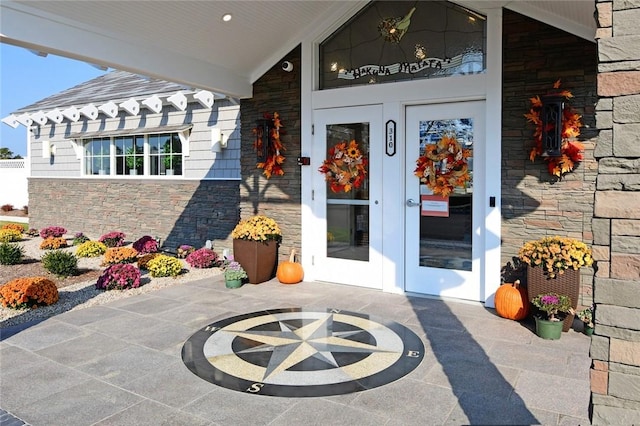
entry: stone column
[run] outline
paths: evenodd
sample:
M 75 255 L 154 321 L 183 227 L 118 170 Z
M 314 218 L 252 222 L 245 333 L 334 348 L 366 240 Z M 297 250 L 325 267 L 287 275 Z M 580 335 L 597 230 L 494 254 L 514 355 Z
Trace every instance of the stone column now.
M 640 24 L 640 0 L 597 0 L 598 78 L 598 90 L 599 100 L 596 112 L 596 123 L 600 132 L 594 155 L 598 161 L 598 172 L 593 219 L 594 249 L 597 265 L 594 287 L 595 316 L 596 326 L 590 352 L 592 360 L 591 383 L 593 409 L 592 420 L 593 424 L 640 424 Z

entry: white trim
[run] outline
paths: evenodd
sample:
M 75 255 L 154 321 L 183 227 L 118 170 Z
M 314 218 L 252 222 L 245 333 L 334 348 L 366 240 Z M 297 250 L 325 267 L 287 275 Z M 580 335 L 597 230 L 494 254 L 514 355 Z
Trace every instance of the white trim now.
M 159 176 L 139 175 L 131 176 L 133 175 L 83 175 L 81 176 L 29 176 L 29 179 L 65 179 L 69 180 L 90 179 L 110 179 L 117 180 L 126 179 L 139 181 L 140 180 L 153 180 L 162 181 L 171 180 L 171 176 L 168 177 L 164 175 Z M 174 175 L 175 179 L 172 180 L 186 181 L 241 181 L 243 178 L 183 178 L 184 175 Z

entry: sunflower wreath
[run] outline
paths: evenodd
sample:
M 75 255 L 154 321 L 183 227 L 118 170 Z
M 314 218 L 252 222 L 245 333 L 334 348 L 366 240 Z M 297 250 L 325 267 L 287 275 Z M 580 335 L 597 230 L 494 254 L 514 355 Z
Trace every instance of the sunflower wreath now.
M 362 153 L 356 141 L 352 139 L 349 143 L 343 141 L 330 148 L 328 152 L 328 157 L 318 170 L 325 175 L 325 179 L 329 184 L 331 191 L 335 193 L 344 192 L 350 192 L 352 188 L 358 189 L 363 183 L 367 173 L 368 160 Z
M 283 127 L 277 112 L 274 112 L 272 118 L 269 114 L 265 114 L 264 119 L 271 120 L 272 124 L 268 126 L 270 142 L 265 162 L 258 162 L 256 167 L 264 170 L 263 174 L 269 179 L 273 175 L 285 175 L 282 166 L 286 158 L 280 153 L 286 150 L 280 138 L 280 128 Z M 262 149 L 264 130 L 262 127 L 255 127 L 252 131 L 255 136 L 254 147 L 258 152 Z
M 468 169 L 467 160 L 471 155 L 471 150 L 461 147 L 455 136 L 445 134 L 438 143 L 426 145 L 424 154 L 417 159 L 414 174 L 436 194 L 446 197 L 450 195 L 456 187 L 465 188 L 470 179 Z
M 548 172 L 553 176 L 561 178 L 567 173 L 572 172 L 576 164 L 580 162 L 583 158 L 584 145 L 573 139 L 580 135 L 580 127 L 582 127 L 581 116 L 575 112 L 568 102 L 565 102 L 562 113 L 561 148 L 561 155 L 558 157 L 543 157 L 547 164 Z M 537 156 L 543 156 L 543 148 L 542 144 L 543 130 L 543 125 L 541 116 L 542 102 L 538 95 L 530 99 L 531 107 L 529 113 L 524 115 L 528 121 L 535 125 L 534 138 L 534 145 L 530 152 L 529 158 L 533 162 Z M 566 89 L 556 93 L 567 101 L 573 97 L 572 93 Z M 561 83 L 559 79 L 553 84 L 553 89 L 559 89 Z M 554 129 L 552 123 L 547 130 L 550 131 Z

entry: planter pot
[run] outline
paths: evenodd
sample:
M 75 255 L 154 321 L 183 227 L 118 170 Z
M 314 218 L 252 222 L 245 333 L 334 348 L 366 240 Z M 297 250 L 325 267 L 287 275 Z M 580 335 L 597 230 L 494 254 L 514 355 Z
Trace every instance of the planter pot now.
M 585 325 L 583 329 L 583 333 L 586 335 L 590 336 L 593 335 L 594 329 L 593 327 L 588 327 L 590 326 Z
M 106 175 L 106 170 L 100 169 L 99 168 L 98 174 L 101 175 Z
M 570 297 L 572 308 L 577 309 L 580 287 L 580 271 L 571 269 L 565 270 L 564 274 L 551 278 L 544 274 L 542 267 L 535 267 L 527 266 L 527 290 L 530 303 L 537 295 L 551 292 Z M 573 323 L 574 315 L 568 314 L 564 321 L 562 330 L 565 332 L 571 329 Z
M 225 280 L 225 284 L 226 288 L 232 288 L 230 289 L 240 288 L 242 285 L 242 280 L 240 279 L 237 279 L 233 280 Z
M 130 175 L 137 175 L 137 169 L 130 169 Z
M 174 175 L 174 170 L 172 169 L 167 169 L 165 172 L 166 175 Z
M 544 339 L 552 340 L 556 340 L 560 339 L 563 327 L 563 322 L 559 321 L 554 321 L 544 320 L 537 317 L 535 318 L 536 326 L 536 334 L 540 337 Z
M 262 242 L 233 239 L 233 252 L 234 260 L 241 264 L 248 276 L 248 281 L 253 284 L 256 284 L 270 280 L 275 276 L 277 265 L 277 256 L 278 242 L 271 240 L 266 242 Z

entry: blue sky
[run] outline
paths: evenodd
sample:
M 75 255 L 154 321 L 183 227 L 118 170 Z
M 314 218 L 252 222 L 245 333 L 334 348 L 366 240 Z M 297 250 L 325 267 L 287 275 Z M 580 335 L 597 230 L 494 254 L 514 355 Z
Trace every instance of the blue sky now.
M 25 49 L 0 43 L 0 119 L 5 118 L 12 112 L 54 94 L 106 73 L 86 63 L 52 55 L 45 57 L 38 56 Z M 15 130 L 4 123 L 0 123 L 0 147 L 7 147 L 15 154 L 26 155 L 26 128 L 20 124 Z

